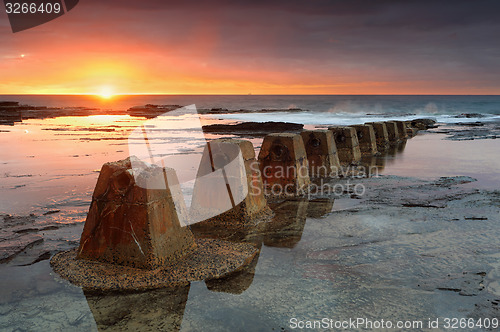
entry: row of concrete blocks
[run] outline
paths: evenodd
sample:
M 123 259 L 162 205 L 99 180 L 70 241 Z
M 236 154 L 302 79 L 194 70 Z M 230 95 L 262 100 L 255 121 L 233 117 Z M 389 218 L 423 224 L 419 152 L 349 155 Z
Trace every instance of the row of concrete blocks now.
M 264 139 L 258 158 L 264 184 L 268 186 L 279 185 L 291 185 L 296 188 L 301 188 L 308 184 L 311 177 L 329 177 L 337 175 L 342 166 L 357 164 L 361 161 L 362 156 L 371 156 L 376 155 L 416 134 L 418 129 L 412 126 L 411 122 L 397 121 L 390 121 L 386 122 L 375 122 L 343 127 L 331 127 L 326 130 L 304 130 L 300 134 L 280 133 L 267 135 Z M 296 169 L 295 174 L 281 171 L 284 167 L 289 170 Z
M 233 207 L 220 214 L 212 213 L 211 217 L 199 219 L 207 226 L 218 229 L 222 227 L 230 228 L 239 227 L 252 220 L 268 213 L 269 209 L 263 189 L 275 185 L 295 191 L 300 188 L 306 188 L 310 183 L 310 175 L 328 176 L 343 163 L 359 162 L 362 152 L 372 154 L 390 144 L 406 138 L 406 124 L 393 122 L 345 127 L 333 127 L 326 130 L 303 131 L 299 134 L 286 133 L 272 134 L 265 137 L 257 160 L 252 142 L 246 140 L 222 139 L 209 142 L 204 152 L 194 189 L 191 210 L 198 208 L 209 212 L 221 202 L 228 199 L 228 194 L 204 181 L 197 181 L 221 162 L 221 168 L 232 156 L 217 155 L 217 145 L 231 145 L 241 152 L 246 174 L 237 177 L 237 183 L 248 187 L 248 195 L 235 206 L 230 188 L 231 178 L 227 185 Z M 142 180 L 133 177 L 132 158 L 103 165 L 96 186 L 76 257 L 141 268 L 152 269 L 170 264 L 191 252 L 196 245 L 190 227 L 185 227 L 186 213 L 175 170 L 152 168 L 145 173 L 145 179 L 165 178 L 165 190 L 146 188 L 140 185 Z M 368 143 L 372 150 L 364 149 Z M 210 160 L 206 164 L 203 159 Z

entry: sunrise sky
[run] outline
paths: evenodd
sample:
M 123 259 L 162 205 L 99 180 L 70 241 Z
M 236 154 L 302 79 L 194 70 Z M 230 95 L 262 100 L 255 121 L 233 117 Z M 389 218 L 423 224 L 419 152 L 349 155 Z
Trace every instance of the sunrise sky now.
M 234 1 L 94 0 L 82 0 L 73 10 L 49 23 L 13 34 L 5 11 L 0 11 L 0 94 L 161 94 L 490 94 L 500 94 L 500 1 Z

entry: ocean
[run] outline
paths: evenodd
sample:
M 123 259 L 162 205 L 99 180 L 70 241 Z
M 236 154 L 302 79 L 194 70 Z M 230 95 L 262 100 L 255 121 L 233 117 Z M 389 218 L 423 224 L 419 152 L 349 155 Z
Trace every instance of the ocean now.
M 483 121 L 495 120 L 500 118 L 500 96 L 469 96 L 457 95 L 445 96 L 437 95 L 411 96 L 401 95 L 119 95 L 106 99 L 95 96 L 77 95 L 0 95 L 0 100 L 11 100 L 34 106 L 67 107 L 84 107 L 115 110 L 125 110 L 133 106 L 149 104 L 168 105 L 180 105 L 184 106 L 193 104 L 202 109 L 223 108 L 230 110 L 248 110 L 248 113 L 217 115 L 218 118 L 257 122 L 272 121 L 283 121 L 310 124 L 326 125 L 335 124 L 346 125 L 387 119 L 402 120 L 418 117 L 431 117 L 442 123 L 449 123 L 470 122 L 479 118 Z M 256 113 L 251 111 L 268 109 L 291 110 L 288 112 L 278 112 Z M 467 118 L 456 118 L 461 114 L 478 114 Z

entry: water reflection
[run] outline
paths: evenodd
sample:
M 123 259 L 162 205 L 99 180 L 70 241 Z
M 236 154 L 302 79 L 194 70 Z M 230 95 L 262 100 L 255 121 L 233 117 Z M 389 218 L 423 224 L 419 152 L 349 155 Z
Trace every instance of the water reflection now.
M 225 240 L 233 242 L 247 242 L 252 243 L 255 247 L 260 248 L 262 241 L 262 233 L 265 228 L 265 222 L 260 222 L 252 221 L 237 223 L 225 223 L 222 225 L 217 225 L 217 223 L 211 220 L 190 225 L 191 230 L 196 238 L 213 238 Z
M 384 152 L 383 154 L 374 156 L 363 156 L 361 160 L 361 167 L 364 168 L 366 176 L 368 177 L 379 174 L 383 171 L 386 165 L 386 153 Z
M 207 288 L 211 291 L 217 292 L 221 292 L 233 294 L 241 294 L 248 289 L 251 285 L 253 281 L 257 264 L 259 259 L 260 251 L 255 256 L 250 264 L 249 264 L 242 270 L 225 277 L 217 279 L 206 280 L 205 283 Z
M 386 165 L 394 162 L 398 154 L 402 154 L 406 147 L 407 140 L 403 140 L 394 145 L 390 145 L 387 149 L 381 150 L 379 148 L 379 154 L 372 156 L 363 156 L 361 161 L 361 165 L 367 170 L 367 175 L 372 176 L 380 173 L 385 169 Z
M 393 157 L 397 155 L 398 154 L 403 152 L 406 146 L 407 140 L 405 139 L 401 141 L 394 145 L 391 145 L 388 149 L 386 155 L 389 156 Z
M 148 330 L 175 331 L 180 330 L 189 293 L 190 285 L 183 287 L 171 289 L 162 289 L 139 293 L 113 294 L 100 294 L 84 291 L 85 296 L 99 330 L 116 330 L 125 331 L 140 330 L 147 326 Z M 260 250 L 263 244 L 269 247 L 292 248 L 298 244 L 302 237 L 307 218 L 320 218 L 328 214 L 333 210 L 334 199 L 315 199 L 310 201 L 306 199 L 291 199 L 269 205 L 275 214 L 271 221 L 249 225 L 243 228 L 236 229 L 204 227 L 202 222 L 192 226 L 197 237 L 214 237 L 239 242 L 251 242 Z M 249 289 L 253 282 L 260 255 L 260 251 L 245 268 L 239 271 L 218 279 L 205 280 L 206 288 L 212 292 L 219 292 L 238 295 L 243 293 Z
M 306 222 L 307 212 L 309 201 L 306 199 L 298 199 L 296 200 L 286 200 L 279 203 L 269 204 L 275 215 L 273 219 L 268 225 L 267 223 L 264 238 L 264 244 L 269 247 L 293 248 L 297 245 L 301 238 L 304 227 Z
M 310 218 L 321 218 L 327 215 L 332 212 L 335 200 L 334 199 L 326 198 L 320 198 L 318 199 L 310 200 L 307 209 L 307 217 Z
M 116 294 L 110 294 L 102 295 L 84 291 L 85 296 L 99 330 L 100 331 L 110 330 L 129 331 L 137 331 L 146 329 L 152 331 L 176 331 L 180 330 L 185 308 L 187 302 L 190 285 L 183 287 L 168 289 L 161 289 L 140 293 Z
M 233 229 L 225 227 L 215 227 L 211 224 L 199 223 L 191 226 L 196 236 L 207 237 L 214 237 L 237 242 L 241 241 L 253 243 L 260 251 L 262 244 L 271 247 L 294 248 L 301 239 L 307 217 L 314 218 L 320 218 L 328 214 L 332 211 L 334 203 L 334 199 L 325 199 L 321 198 L 312 200 L 302 199 L 285 200 L 278 203 L 271 203 L 270 207 L 274 213 L 274 216 L 270 222 L 247 225 L 245 228 Z M 254 258 L 250 264 L 246 266 L 243 270 L 222 278 L 209 280 L 205 281 L 207 288 L 212 291 L 229 293 L 234 294 L 240 294 L 249 288 L 253 281 L 254 276 L 259 257 L 260 252 Z

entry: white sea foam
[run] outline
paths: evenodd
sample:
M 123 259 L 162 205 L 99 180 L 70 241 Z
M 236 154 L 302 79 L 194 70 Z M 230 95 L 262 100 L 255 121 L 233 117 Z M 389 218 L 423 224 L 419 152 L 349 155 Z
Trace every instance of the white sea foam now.
M 458 118 L 453 114 L 441 114 L 425 113 L 397 115 L 398 114 L 376 114 L 337 112 L 308 112 L 292 111 L 290 112 L 280 112 L 258 113 L 252 112 L 246 113 L 224 114 L 210 115 L 210 117 L 221 119 L 232 120 L 247 122 L 259 122 L 276 121 L 298 123 L 309 125 L 350 125 L 368 122 L 395 120 L 399 120 L 403 121 L 418 118 L 430 118 L 434 119 L 438 122 L 448 124 L 480 121 L 482 122 L 500 120 L 500 115 L 482 114 L 482 117 Z

